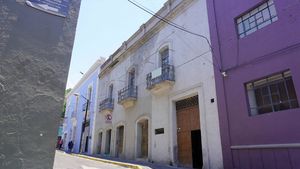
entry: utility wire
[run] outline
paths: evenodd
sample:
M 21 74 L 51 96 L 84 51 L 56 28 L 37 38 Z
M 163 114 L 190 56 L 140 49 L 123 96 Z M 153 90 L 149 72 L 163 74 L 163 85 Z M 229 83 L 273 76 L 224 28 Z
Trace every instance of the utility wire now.
M 172 26 L 180 30 L 185 32 L 199 37 L 204 39 L 208 45 L 210 49 L 212 52 L 213 53 L 213 49 L 211 44 L 209 40 L 206 36 L 196 33 L 186 29 L 183 27 L 167 19 L 156 14 L 152 11 L 148 9 L 139 3 L 135 1 L 129 0 L 127 1 L 131 3 L 133 3 L 132 4 L 149 14 Z M 217 67 L 220 72 L 222 72 L 221 69 L 220 65 L 218 63 L 213 54 L 212 53 L 212 56 L 215 60 L 218 66 L 219 67 Z
M 204 56 L 212 51 L 210 50 L 207 51 L 199 55 L 197 55 L 187 60 L 183 63 L 176 65 L 174 65 L 174 68 L 178 68 L 190 63 L 191 62 L 199 58 L 203 59 L 207 61 L 207 63 L 210 63 L 214 68 L 216 65 L 212 63 L 209 59 Z M 127 73 L 125 73 L 123 74 L 116 79 L 118 80 L 110 80 L 113 81 L 120 81 L 124 82 L 127 80 L 125 79 L 124 81 L 122 77 L 127 76 L 126 75 Z M 146 83 L 144 80 L 143 82 L 137 83 L 136 86 L 140 86 L 146 84 Z M 102 95 L 103 96 L 106 94 Z M 122 78 L 122 81 L 121 79 Z
M 167 22 L 169 22 L 177 26 L 183 28 L 181 29 L 185 29 L 184 27 L 173 22 L 165 18 L 155 14 L 157 13 L 155 12 L 150 9 L 146 7 L 140 3 L 136 1 L 134 1 L 134 2 L 129 0 L 129 2 L 133 3 L 133 4 L 146 12 L 152 15 L 152 16 L 156 15 L 154 16 L 158 18 L 158 19 L 165 20 Z
M 127 0 L 131 3 L 144 11 L 153 16 L 170 25 L 174 27 L 183 31 L 191 34 L 202 38 L 205 39 L 210 48 L 212 49 L 212 47 L 207 37 L 203 35 L 196 33 L 186 29 L 183 27 L 167 19 L 156 14 L 152 11 L 148 9 L 142 5 L 135 1 L 134 2 L 131 0 Z

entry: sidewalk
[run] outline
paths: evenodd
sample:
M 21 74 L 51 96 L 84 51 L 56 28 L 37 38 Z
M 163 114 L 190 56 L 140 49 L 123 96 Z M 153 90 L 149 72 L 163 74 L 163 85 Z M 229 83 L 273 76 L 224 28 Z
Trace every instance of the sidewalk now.
M 126 164 L 126 163 L 130 164 L 137 165 L 144 169 L 187 169 L 185 168 L 181 168 L 173 166 L 160 164 L 156 163 L 152 163 L 144 161 L 139 161 L 123 159 L 111 157 L 103 155 L 95 155 L 91 156 L 89 155 L 83 154 L 84 156 L 93 157 L 97 158 L 114 162 L 117 162 Z

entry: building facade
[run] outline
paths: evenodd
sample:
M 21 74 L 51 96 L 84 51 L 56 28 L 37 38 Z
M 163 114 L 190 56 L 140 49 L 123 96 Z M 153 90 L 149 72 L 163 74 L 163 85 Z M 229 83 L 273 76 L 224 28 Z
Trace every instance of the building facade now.
M 64 89 L 66 84 L 75 34 L 78 16 L 81 0 L 67 1 L 64 6 L 68 9 L 64 9 L 65 17 L 60 17 L 35 9 L 28 5 L 29 0 L 8 1 L 1 0 L 0 3 L 0 96 L 0 129 L 1 127 L 0 138 L 1 142 L 0 147 L 1 157 L 0 164 L 0 168 L 12 169 L 23 168 L 37 169 L 42 168 L 53 168 L 53 164 L 55 152 L 54 150 L 57 139 L 57 131 L 64 98 Z M 50 1 L 43 1 L 41 6 Z M 51 10 L 57 10 L 54 6 Z
M 223 152 L 224 164 L 224 169 L 265 168 L 282 168 L 287 169 L 300 168 L 300 139 L 299 130 L 300 126 L 299 119 L 300 76 L 299 71 L 300 60 L 299 56 L 300 50 L 300 2 L 296 0 L 263 0 L 236 1 L 208 0 L 208 7 L 212 44 L 214 51 L 215 63 L 220 65 L 220 71 L 215 69 L 221 135 Z
M 139 30 L 128 39 L 116 52 L 111 55 L 101 67 L 101 72 L 99 76 L 97 108 L 92 136 L 92 153 L 129 159 L 144 160 L 156 163 L 162 163 L 181 166 L 217 169 L 223 168 L 222 152 L 221 147 L 215 87 L 214 70 L 209 39 L 210 37 L 206 2 L 199 0 L 168 0 L 157 14 L 166 19 L 163 21 L 154 17 L 141 26 Z M 170 23 L 175 24 L 184 30 L 173 27 Z
M 73 152 L 78 153 L 90 153 L 92 144 L 91 140 L 92 136 L 92 127 L 94 124 L 93 120 L 95 115 L 96 110 L 95 110 L 97 103 L 96 104 L 97 97 L 98 75 L 100 72 L 100 66 L 103 62 L 103 60 L 97 60 L 69 93 L 66 97 L 66 109 L 63 135 L 64 145 L 65 150 L 67 150 L 69 141 L 73 141 L 74 146 L 73 148 Z

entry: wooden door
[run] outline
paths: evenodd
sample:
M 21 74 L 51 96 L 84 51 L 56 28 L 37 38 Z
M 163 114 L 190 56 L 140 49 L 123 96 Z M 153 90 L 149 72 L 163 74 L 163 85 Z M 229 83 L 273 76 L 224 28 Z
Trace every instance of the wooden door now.
M 142 125 L 142 133 L 141 148 L 141 154 L 142 158 L 148 158 L 148 120 L 145 120 Z
M 177 134 L 178 154 L 178 161 L 180 165 L 187 167 L 191 167 L 193 166 L 193 162 L 192 145 L 191 132 L 194 130 L 199 130 L 200 128 L 200 124 L 199 109 L 198 105 L 194 105 L 183 109 L 177 110 Z
M 123 153 L 123 147 L 124 133 L 124 126 L 122 126 L 118 128 L 118 132 L 117 143 L 117 157 Z
M 98 146 L 99 150 L 98 148 L 98 154 L 101 154 L 102 142 L 102 132 L 100 132 L 99 135 L 99 141 Z

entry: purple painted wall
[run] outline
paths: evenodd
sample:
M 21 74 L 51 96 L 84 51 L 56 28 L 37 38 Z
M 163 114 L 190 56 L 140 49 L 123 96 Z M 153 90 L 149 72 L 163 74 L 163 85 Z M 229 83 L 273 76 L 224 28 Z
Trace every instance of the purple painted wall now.
M 207 0 L 208 7 L 212 46 L 214 51 L 215 63 L 219 64 L 222 71 L 226 72 L 228 76 L 223 78 L 219 70 L 215 69 L 219 113 L 224 163 L 224 169 L 230 169 L 234 168 L 238 169 L 251 168 L 255 169 L 266 168 L 300 169 L 300 148 L 293 147 L 287 148 L 231 149 L 230 146 L 243 145 L 279 144 L 300 143 L 300 108 L 281 111 L 255 116 L 249 116 L 249 114 L 245 83 L 279 72 L 290 69 L 299 103 L 300 99 L 300 0 L 274 0 L 275 5 L 278 17 L 277 21 L 239 40 L 235 19 L 241 15 L 264 1 L 258 0 L 245 0 L 241 1 L 233 0 Z

